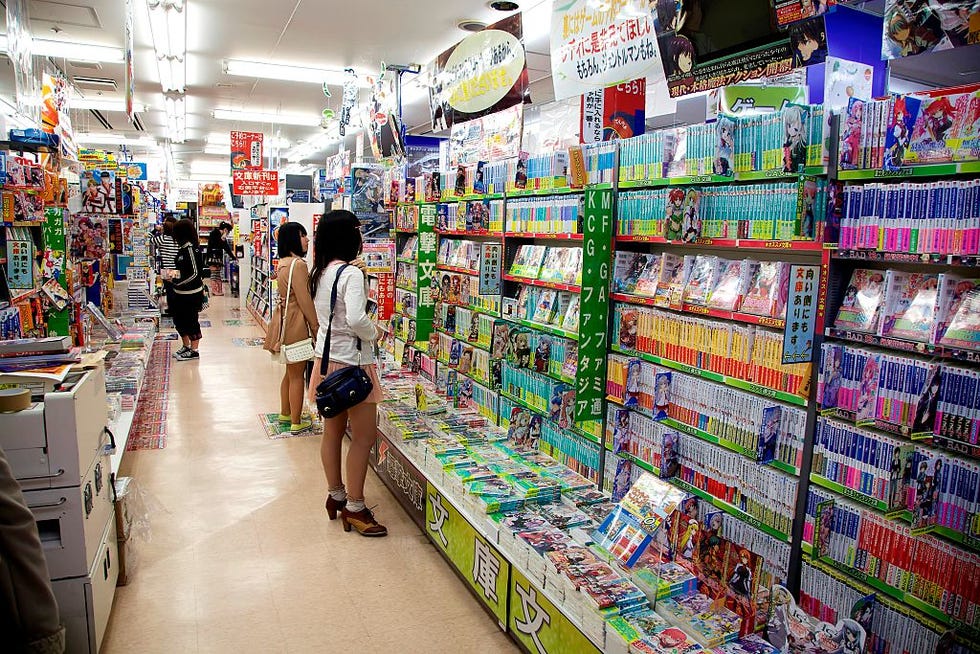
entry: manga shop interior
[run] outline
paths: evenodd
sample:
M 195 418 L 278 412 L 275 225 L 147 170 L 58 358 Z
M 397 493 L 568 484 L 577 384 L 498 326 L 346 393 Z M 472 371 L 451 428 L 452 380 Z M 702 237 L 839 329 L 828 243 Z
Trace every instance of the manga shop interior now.
M 83 654 L 311 654 L 356 652 L 586 654 L 980 654 L 980 0 L 423 0 L 354 4 L 328 0 L 5 0 L 0 41 L 0 272 L 0 652 Z

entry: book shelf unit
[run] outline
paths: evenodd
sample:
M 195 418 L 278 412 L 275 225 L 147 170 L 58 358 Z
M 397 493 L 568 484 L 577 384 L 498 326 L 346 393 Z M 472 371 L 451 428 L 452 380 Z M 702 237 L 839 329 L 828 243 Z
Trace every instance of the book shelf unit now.
M 394 236 L 395 240 L 395 295 L 394 310 L 389 321 L 389 337 L 387 345 L 397 361 L 405 363 L 410 347 L 419 342 L 426 342 L 432 330 L 434 301 L 427 275 L 434 275 L 437 250 L 435 233 L 436 205 L 432 203 L 401 203 L 396 207 Z
M 259 217 L 256 213 L 252 215 L 252 241 L 249 256 L 250 279 L 245 298 L 245 302 L 247 309 L 262 330 L 267 331 L 273 307 L 273 285 L 275 270 L 271 255 L 271 237 L 268 218 Z

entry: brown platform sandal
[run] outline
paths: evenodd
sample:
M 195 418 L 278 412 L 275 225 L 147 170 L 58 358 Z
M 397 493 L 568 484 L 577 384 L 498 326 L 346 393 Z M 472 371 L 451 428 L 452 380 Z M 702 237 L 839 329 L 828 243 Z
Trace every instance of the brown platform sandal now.
M 325 504 L 325 508 L 327 512 L 328 516 L 331 521 L 336 519 L 338 512 L 342 510 L 346 506 L 347 500 L 338 501 L 328 494 Z
M 376 521 L 370 509 L 366 508 L 357 512 L 349 512 L 346 507 L 341 510 L 341 516 L 343 527 L 345 532 L 350 532 L 352 527 L 358 531 L 361 535 L 369 537 L 383 537 L 387 535 L 387 529 Z

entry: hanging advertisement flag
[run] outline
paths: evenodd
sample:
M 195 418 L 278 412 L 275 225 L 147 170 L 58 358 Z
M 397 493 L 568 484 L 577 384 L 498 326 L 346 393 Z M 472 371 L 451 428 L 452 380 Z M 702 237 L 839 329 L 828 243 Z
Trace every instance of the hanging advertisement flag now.
M 371 99 L 366 111 L 365 124 L 369 126 L 368 134 L 373 155 L 377 159 L 403 156 L 405 149 L 401 131 L 401 125 L 395 87 L 395 76 L 385 76 L 383 68 L 381 73 L 377 78 L 372 80 L 372 88 Z
M 147 164 L 142 162 L 120 162 L 119 167 L 120 175 L 131 181 L 145 181 L 148 179 Z
M 126 76 L 125 81 L 125 107 L 128 118 L 132 121 L 135 115 L 134 108 L 135 81 L 134 66 L 134 13 L 133 0 L 126 0 L 125 7 L 125 20 L 124 35 L 125 57 Z
M 552 10 L 551 33 L 551 60 L 556 100 L 581 95 L 591 90 L 612 86 L 640 78 L 653 78 L 654 83 L 663 77 L 664 73 L 654 20 L 646 0 L 622 0 L 616 3 L 606 3 L 601 9 L 589 0 L 556 0 Z
M 483 161 L 494 161 L 517 156 L 521 149 L 524 105 L 516 105 L 496 113 L 453 125 L 450 136 L 450 162 L 452 166 Z
M 264 137 L 262 133 L 238 131 L 230 131 L 230 163 L 232 171 L 255 170 L 260 170 L 264 169 L 263 160 L 263 143 Z
M 232 174 L 234 195 L 261 196 L 279 196 L 279 171 L 259 170 L 233 170 Z
M 645 133 L 646 79 L 637 79 L 623 84 L 590 91 L 583 95 L 581 101 L 582 124 L 581 129 L 582 143 L 630 138 Z
M 935 50 L 944 50 L 980 43 L 980 5 L 974 0 L 949 0 L 942 2 L 909 2 L 905 0 L 885 0 L 883 16 L 882 59 L 890 59 L 921 54 Z
M 837 4 L 837 0 L 773 0 L 777 23 L 781 25 L 786 25 L 826 13 L 832 7 Z
M 430 90 L 430 108 L 433 131 L 441 131 L 457 123 L 500 111 L 511 106 L 530 102 L 529 81 L 524 47 L 521 14 L 515 14 L 465 38 L 454 47 L 445 51 L 426 67 L 424 75 Z
M 61 153 L 71 159 L 78 159 L 78 149 L 74 139 L 69 108 L 69 85 L 65 77 L 59 74 L 44 73 L 42 77 L 41 110 L 41 127 L 43 132 L 59 136 L 61 140 Z
M 33 61 L 33 39 L 30 28 L 29 4 L 28 0 L 7 0 L 6 7 L 7 55 L 13 67 L 15 79 L 15 101 L 17 112 L 25 117 L 37 119 L 36 99 L 38 95 L 38 83 Z

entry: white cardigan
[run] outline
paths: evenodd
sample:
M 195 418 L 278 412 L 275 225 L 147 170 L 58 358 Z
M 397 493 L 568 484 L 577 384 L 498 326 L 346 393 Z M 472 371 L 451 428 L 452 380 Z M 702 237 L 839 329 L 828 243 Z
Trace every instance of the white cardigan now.
M 345 269 L 339 284 L 331 334 L 330 361 L 351 365 L 369 365 L 375 363 L 374 351 L 377 329 L 372 319 L 366 314 L 367 300 L 365 275 L 356 267 L 352 265 Z M 321 274 L 314 301 L 320 326 L 315 343 L 316 356 L 322 357 L 330 314 L 330 299 L 334 281 L 342 263 L 337 262 L 329 265 Z M 358 337 L 362 340 L 360 354 L 355 346 Z

